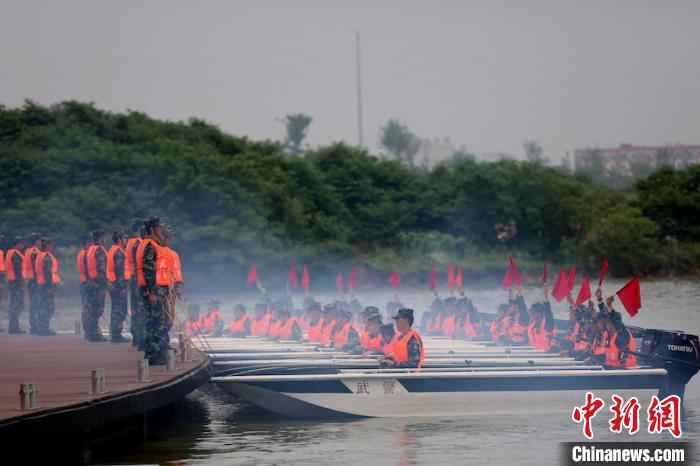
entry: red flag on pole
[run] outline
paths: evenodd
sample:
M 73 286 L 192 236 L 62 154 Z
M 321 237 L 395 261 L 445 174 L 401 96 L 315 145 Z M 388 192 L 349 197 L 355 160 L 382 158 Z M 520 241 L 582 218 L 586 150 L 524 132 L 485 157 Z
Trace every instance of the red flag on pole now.
M 293 262 L 292 263 L 289 270 L 289 280 L 290 286 L 293 290 L 297 288 L 297 271 L 296 264 L 297 263 Z
M 629 314 L 633 317 L 636 315 L 641 307 L 641 296 L 640 281 L 638 277 L 635 277 L 619 290 L 616 294 Z
M 462 269 L 460 266 L 457 270 L 457 274 L 455 280 L 456 285 L 461 291 L 463 288 L 463 274 Z
M 502 285 L 503 289 L 507 289 L 511 288 L 513 279 L 512 281 L 511 267 L 509 266 L 506 271 L 503 281 Z
M 542 279 L 541 280 L 543 284 L 546 284 L 548 281 L 548 265 L 546 262 L 544 263 Z
M 567 295 L 568 281 L 566 273 L 561 267 L 559 271 L 558 277 L 555 283 L 552 291 L 552 295 L 556 300 L 557 302 L 561 302 Z
M 605 279 L 608 269 L 608 261 L 604 260 L 601 266 L 599 273 L 599 281 L 598 288 L 602 287 L 602 285 Z
M 353 266 L 350 273 L 348 281 L 348 288 L 352 290 L 357 288 L 358 282 L 358 272 L 357 267 Z
M 247 286 L 250 287 L 257 281 L 257 274 L 256 265 L 252 264 L 249 270 L 247 277 Z
M 309 267 L 305 264 L 304 263 L 302 277 L 302 281 L 301 285 L 304 290 L 307 292 L 310 286 L 310 278 L 308 268 Z
M 344 292 L 344 283 L 343 274 L 340 272 L 338 272 L 336 278 L 336 286 L 337 290 L 340 294 Z
M 431 290 L 435 290 L 437 288 L 438 280 L 436 266 L 435 267 L 434 263 L 431 270 L 429 287 Z
M 392 287 L 397 288 L 400 284 L 400 278 L 399 274 L 395 272 L 391 272 L 389 279 L 390 283 L 391 283 Z
M 590 281 L 588 275 L 585 275 L 582 281 L 580 289 L 577 297 L 575 303 L 576 305 L 580 305 L 584 303 L 591 298 L 592 294 L 591 295 Z
M 451 291 L 454 287 L 455 280 L 454 271 L 454 266 L 452 263 L 448 263 L 447 273 L 448 277 L 448 287 Z
M 511 271 L 512 280 L 515 284 L 519 289 L 522 285 L 522 277 L 520 272 L 514 260 L 511 255 L 511 257 L 509 257 L 509 263 Z
M 576 274 L 576 267 L 574 266 L 573 265 L 569 272 L 568 277 L 567 284 L 567 288 L 566 295 L 570 294 L 573 290 L 575 286 Z

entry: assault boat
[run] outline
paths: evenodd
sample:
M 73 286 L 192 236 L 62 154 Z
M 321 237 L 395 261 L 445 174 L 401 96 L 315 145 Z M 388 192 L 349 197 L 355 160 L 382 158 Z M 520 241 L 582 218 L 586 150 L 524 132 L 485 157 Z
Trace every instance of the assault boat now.
M 528 347 L 501 348 L 485 342 L 468 342 L 429 337 L 424 339 L 427 357 L 422 370 L 380 369 L 378 359 L 324 350 L 313 345 L 288 342 L 276 343 L 253 338 L 237 339 L 207 339 L 207 349 L 216 371 L 211 381 L 224 390 L 246 401 L 281 415 L 298 418 L 449 416 L 490 415 L 528 413 L 536 406 L 539 412 L 545 407 L 552 412 L 569 411 L 583 400 L 587 391 L 608 399 L 614 393 L 626 398 L 633 396 L 646 400 L 652 395 L 676 394 L 682 397 L 687 383 L 698 370 L 699 354 L 698 337 L 680 332 L 645 330 L 641 333 L 640 352 L 635 354 L 643 365 L 636 368 L 612 370 L 557 355 L 543 353 Z

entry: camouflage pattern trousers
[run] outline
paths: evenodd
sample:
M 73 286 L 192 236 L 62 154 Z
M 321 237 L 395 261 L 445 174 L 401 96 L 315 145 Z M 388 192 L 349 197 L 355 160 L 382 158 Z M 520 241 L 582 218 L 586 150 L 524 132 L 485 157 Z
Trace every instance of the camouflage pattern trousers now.
M 96 337 L 101 334 L 99 327 L 99 321 L 104 312 L 105 303 L 107 288 L 104 283 L 91 280 L 87 282 L 87 291 L 86 295 L 88 312 L 87 311 L 86 337 L 88 340 Z
M 48 284 L 50 285 L 41 285 L 37 286 L 37 295 L 39 299 L 39 304 L 37 312 L 37 333 L 40 335 L 48 335 L 50 328 L 50 322 L 55 312 L 55 286 Z
M 8 282 L 8 287 L 10 299 L 9 310 L 9 333 L 15 333 L 20 331 L 19 319 L 21 314 L 24 309 L 24 282 L 18 280 L 13 282 Z
M 125 282 L 114 282 L 110 287 L 111 312 L 110 317 L 110 336 L 113 338 L 121 336 L 123 329 L 123 325 L 127 315 L 127 286 Z
M 81 309 L 81 321 L 82 325 L 83 335 L 88 335 L 88 328 L 87 326 L 89 322 L 88 311 L 88 302 L 87 298 L 88 290 L 87 292 L 88 287 L 87 282 L 82 282 L 84 283 L 80 283 L 80 289 Z
M 34 280 L 26 281 L 27 287 L 29 303 L 29 313 L 30 333 L 34 334 L 38 333 L 39 325 L 38 316 L 39 318 L 41 303 L 41 298 L 39 290 L 39 286 Z
M 144 344 L 145 320 L 144 315 L 142 290 L 137 285 L 136 279 L 134 278 L 129 281 L 129 286 L 131 310 L 131 320 L 130 329 L 133 339 L 132 344 L 142 351 L 145 351 Z
M 145 323 L 144 348 L 145 357 L 151 365 L 162 365 L 166 363 L 167 352 L 169 348 L 169 336 L 170 322 L 167 313 L 166 301 L 168 294 L 168 287 L 156 287 L 154 288 L 142 288 L 143 304 Z

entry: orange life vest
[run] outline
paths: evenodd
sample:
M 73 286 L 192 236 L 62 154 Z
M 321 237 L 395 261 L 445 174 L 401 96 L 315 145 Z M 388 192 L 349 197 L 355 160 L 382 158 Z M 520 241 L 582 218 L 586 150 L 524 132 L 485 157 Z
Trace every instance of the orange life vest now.
M 418 340 L 421 350 L 418 368 L 423 367 L 425 356 L 425 350 L 420 336 L 417 331 L 410 329 L 409 331 L 395 339 L 392 350 L 393 354 L 392 356 L 395 362 L 401 364 L 405 364 L 409 362 L 408 345 L 411 338 L 414 337 Z
M 43 263 L 47 255 L 51 261 L 51 283 L 55 285 L 60 283 L 61 279 L 59 275 L 59 262 L 54 255 L 49 252 L 39 251 L 36 257 L 35 263 L 36 279 L 38 285 L 46 285 L 46 280 Z
M 217 320 L 220 318 L 220 313 L 218 309 L 212 309 L 203 317 L 203 321 L 202 326 L 206 331 L 210 333 L 215 330 Z
M 22 258 L 22 269 L 21 271 L 23 280 L 34 280 L 34 268 L 33 255 L 38 253 L 39 249 L 33 246 L 31 246 L 25 250 L 24 254 Z
M 453 337 L 456 325 L 456 319 L 455 315 L 450 315 L 443 321 L 442 326 L 442 332 L 444 336 Z
M 468 338 L 472 338 L 477 337 L 479 333 L 476 325 L 471 322 L 471 318 L 469 314 L 467 314 L 464 321 L 463 326 L 464 336 Z
M 106 270 L 106 274 L 108 281 L 113 283 L 117 281 L 117 276 L 115 268 L 115 256 L 117 252 L 122 252 L 120 253 L 125 254 L 125 250 L 120 246 L 116 244 L 113 244 L 107 253 Z
M 268 332 L 270 325 L 271 316 L 268 312 L 264 316 L 259 319 L 253 319 L 251 325 L 251 334 L 254 336 L 266 336 Z
M 433 318 L 429 324 L 429 331 L 433 333 L 436 333 L 441 331 L 442 325 L 442 315 L 438 314 Z
M 228 330 L 232 333 L 243 333 L 246 327 L 246 323 L 251 320 L 250 316 L 244 314 L 240 319 L 231 321 L 229 325 Z
M 352 325 L 347 321 L 340 329 L 334 333 L 333 338 L 333 344 L 335 348 L 341 348 L 348 343 L 349 334 L 351 329 L 352 329 Z
M 606 354 L 607 349 L 608 333 L 605 329 L 601 334 L 596 336 L 594 340 L 592 350 L 592 354 L 598 356 L 602 356 Z
M 76 259 L 76 264 L 79 275 L 80 283 L 85 283 L 87 280 L 87 273 L 85 261 L 86 251 L 83 247 L 78 252 Z
M 324 323 L 321 333 L 321 338 L 320 343 L 325 346 L 329 345 L 332 340 L 332 333 L 334 328 L 336 324 L 335 320 Z
M 279 338 L 280 329 L 281 325 L 278 320 L 273 320 L 275 321 L 271 321 L 268 329 L 267 336 L 271 338 Z
M 16 271 L 14 267 L 13 261 L 14 255 L 19 255 L 23 259 L 22 253 L 18 250 L 14 248 L 10 248 L 5 256 L 5 267 L 6 277 L 8 282 L 16 282 L 18 272 L 21 277 L 21 271 Z
M 4 251 L 0 249 L 0 273 L 4 273 L 5 269 L 5 259 L 4 255 L 5 255 Z
M 143 267 L 143 259 L 146 246 L 151 245 L 155 250 L 156 286 L 170 286 L 170 277 L 168 271 L 168 267 L 169 261 L 165 254 L 161 251 L 161 247 L 152 239 L 143 239 L 138 246 L 136 257 L 136 269 L 137 285 L 142 288 L 146 287 L 146 282 Z
M 628 352 L 622 361 L 620 359 L 620 351 L 617 346 L 616 342 L 618 334 L 617 331 L 610 340 L 610 343 L 606 350 L 605 357 L 605 365 L 616 368 L 627 368 L 636 367 L 637 365 L 636 357 Z M 629 338 L 627 348 L 628 351 L 636 351 L 636 341 L 627 329 L 623 329 L 628 333 Z
M 296 320 L 290 316 L 284 324 L 279 324 L 279 332 L 278 334 L 280 339 L 286 339 L 288 340 L 293 338 L 294 336 L 293 328 L 296 323 Z
M 308 337 L 309 342 L 315 342 L 320 343 L 322 340 L 322 331 L 324 323 L 324 319 L 320 317 L 315 324 L 309 322 Z
M 517 320 L 513 320 L 507 330 L 507 334 L 511 341 L 515 343 L 522 343 L 526 342 L 527 334 L 527 327 L 521 324 Z
M 161 251 L 165 255 L 163 265 L 164 269 L 162 273 L 164 273 L 163 279 L 167 278 L 171 286 L 175 284 L 183 282 L 180 259 L 178 254 L 172 249 L 168 247 L 161 247 Z
M 98 276 L 96 256 L 98 249 L 102 251 L 106 256 L 106 250 L 100 245 L 96 245 L 92 244 L 87 250 L 86 254 L 86 258 L 88 278 L 93 280 L 97 280 Z
M 382 353 L 383 351 L 383 341 L 382 336 L 379 334 L 373 337 L 368 335 L 367 336 L 366 340 L 363 346 L 366 350 Z
M 140 237 L 132 237 L 127 240 L 125 252 L 125 265 L 124 276 L 126 280 L 132 279 L 135 274 L 135 266 L 134 262 L 135 256 L 135 250 L 138 246 L 138 244 L 141 239 Z

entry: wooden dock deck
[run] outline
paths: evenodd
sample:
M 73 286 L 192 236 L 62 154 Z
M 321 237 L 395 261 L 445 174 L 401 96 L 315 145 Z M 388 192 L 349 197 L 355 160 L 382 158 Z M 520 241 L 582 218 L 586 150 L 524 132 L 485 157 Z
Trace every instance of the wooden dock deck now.
M 39 435 L 49 435 L 58 441 L 63 438 L 78 438 L 84 441 L 98 432 L 109 433 L 110 427 L 130 419 L 144 418 L 148 412 L 178 400 L 208 381 L 209 377 L 209 360 L 200 352 L 192 351 L 190 361 L 177 363 L 174 371 L 167 372 L 165 366 L 150 367 L 150 382 L 138 382 L 138 362 L 144 356 L 129 344 L 89 343 L 75 335 L 60 335 L 49 337 L 1 334 L 0 339 L 0 438 L 21 440 Z M 20 410 L 20 384 L 37 384 L 37 409 Z M 91 372 L 99 368 L 104 369 L 107 392 L 100 394 L 91 394 Z

